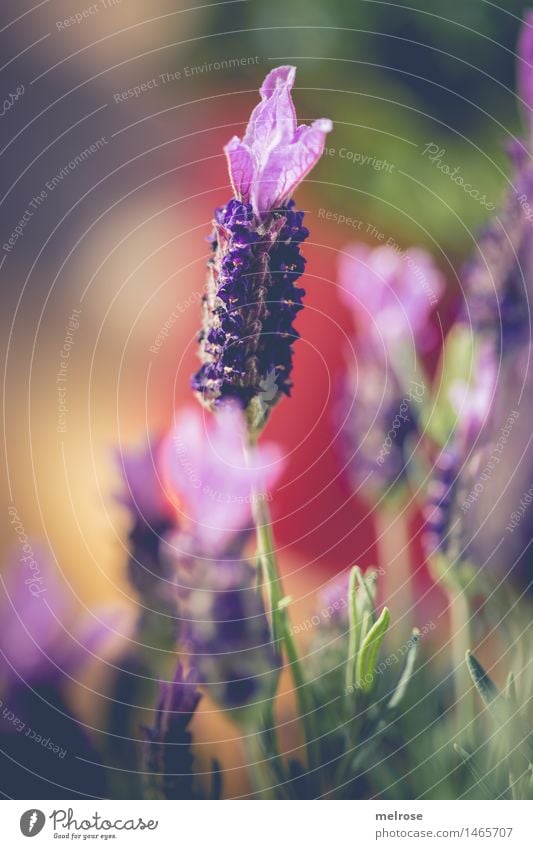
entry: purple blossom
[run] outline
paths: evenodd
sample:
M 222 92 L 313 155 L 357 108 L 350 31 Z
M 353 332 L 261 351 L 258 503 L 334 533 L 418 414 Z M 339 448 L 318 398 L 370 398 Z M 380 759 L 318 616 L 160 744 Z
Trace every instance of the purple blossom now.
M 186 621 L 185 638 L 191 658 L 209 694 L 226 709 L 237 709 L 258 701 L 270 694 L 279 663 L 272 646 L 269 627 L 261 597 L 258 591 L 256 570 L 243 560 L 197 564 L 182 580 L 183 609 Z
M 332 127 L 329 121 L 317 121 L 310 127 L 297 127 L 290 91 L 294 80 L 294 68 L 284 67 L 270 72 L 261 90 L 262 101 L 254 110 L 243 141 L 235 138 L 225 147 L 236 197 L 216 211 L 211 240 L 213 255 L 208 267 L 207 287 L 203 305 L 203 327 L 199 338 L 201 367 L 192 380 L 192 386 L 205 406 L 213 410 L 228 398 L 237 401 L 246 412 L 249 425 L 254 432 L 263 426 L 271 409 L 281 396 L 290 394 L 293 356 L 292 345 L 299 335 L 292 324 L 303 305 L 304 290 L 294 285 L 304 271 L 305 261 L 300 252 L 300 246 L 309 234 L 303 223 L 303 212 L 297 211 L 288 196 L 314 165 L 322 153 L 325 135 Z
M 112 639 L 119 620 L 118 613 L 106 613 L 101 620 L 96 616 L 80 617 L 72 603 L 68 590 L 46 553 L 36 551 L 32 558 L 31 573 L 22 560 L 14 560 L 3 573 L 0 582 L 0 651 L 3 660 L 0 684 L 7 687 L 36 686 L 46 682 L 59 684 L 71 677 L 77 679 L 84 664 L 89 663 L 98 652 L 104 650 Z
M 329 119 L 319 119 L 310 126 L 298 125 L 291 93 L 295 78 L 296 68 L 292 66 L 282 66 L 270 71 L 260 88 L 261 102 L 254 109 L 242 140 L 235 135 L 224 149 L 227 157 L 230 176 L 235 196 L 240 201 L 251 205 L 253 213 L 260 219 L 266 217 L 272 210 L 284 205 L 299 184 L 319 160 L 323 152 L 326 136 L 333 128 Z
M 185 409 L 177 414 L 173 429 L 166 439 L 162 454 L 166 484 L 179 510 L 180 530 L 173 538 L 174 547 L 184 553 L 207 557 L 223 555 L 237 535 L 252 527 L 251 509 L 253 497 L 271 498 L 271 489 L 281 474 L 283 466 L 280 450 L 272 443 L 263 444 L 245 456 L 246 429 L 242 413 L 238 407 L 226 404 L 214 418 L 206 419 L 198 409 Z
M 161 475 L 160 466 L 161 439 L 147 440 L 146 446 L 136 449 L 115 449 L 116 462 L 123 476 L 123 491 L 116 496 L 116 500 L 128 509 L 135 521 L 142 519 L 146 524 L 154 526 L 173 522 L 177 519 L 175 509 L 166 492 Z
M 531 236 L 531 222 L 526 219 L 527 204 L 533 203 L 533 172 L 529 164 L 525 163 L 515 173 L 516 189 L 507 196 L 503 209 L 487 225 L 478 238 L 474 255 L 464 267 L 461 278 L 465 294 L 464 320 L 470 324 L 475 332 L 490 338 L 500 350 L 512 350 L 521 345 L 529 329 L 528 283 L 529 279 L 528 269 L 531 265 L 533 244 Z
M 375 248 L 359 243 L 347 247 L 339 258 L 339 284 L 344 303 L 357 315 L 358 329 L 364 340 L 372 342 L 379 341 L 387 347 L 393 346 L 400 341 L 414 338 L 416 345 L 422 348 L 430 347 L 435 342 L 435 332 L 429 321 L 430 315 L 444 289 L 443 277 L 428 253 L 420 248 L 412 248 L 404 252 L 386 244 Z
M 461 548 L 465 545 L 465 529 L 461 520 L 460 501 L 468 497 L 468 480 L 473 487 L 479 468 L 480 458 L 484 456 L 489 438 L 486 431 L 491 417 L 497 381 L 497 363 L 492 345 L 485 340 L 480 345 L 473 363 L 473 378 L 470 383 L 457 380 L 450 386 L 449 395 L 457 416 L 454 433 L 435 461 L 432 479 L 429 485 L 424 513 L 425 520 L 424 543 L 428 557 L 437 552 L 447 553 L 453 544 Z
M 436 459 L 433 469 L 432 478 L 427 489 L 427 498 L 423 513 L 425 521 L 423 536 L 423 545 L 427 556 L 431 557 L 438 552 L 446 553 L 450 547 L 455 516 L 455 503 L 461 465 L 461 458 L 459 453 L 454 447 L 449 447 L 442 450 Z
M 166 538 L 177 526 L 177 511 L 166 491 L 163 481 L 161 460 L 162 439 L 148 441 L 145 449 L 115 452 L 124 478 L 124 491 L 115 498 L 128 509 L 131 517 L 131 527 L 129 532 L 130 554 L 128 561 L 128 575 L 130 582 L 144 602 L 144 616 L 148 616 L 148 610 L 160 609 L 165 615 L 160 624 L 167 624 L 170 638 L 176 629 L 176 624 L 171 626 L 171 619 L 176 617 L 174 593 L 174 567 L 169 558 L 164 557 L 164 543 Z
M 145 761 L 148 783 L 162 798 L 175 799 L 193 799 L 193 757 L 191 748 L 192 738 L 189 727 L 202 695 L 197 688 L 198 678 L 196 671 L 191 668 L 186 677 L 182 664 L 178 663 L 173 680 L 161 683 L 159 699 L 155 714 L 154 726 L 142 728 L 146 739 L 145 750 Z
M 353 487 L 378 496 L 395 486 L 405 482 L 410 438 L 418 433 L 419 408 L 425 385 L 412 380 L 408 390 L 403 391 L 393 371 L 388 369 L 380 351 L 373 346 L 367 346 L 357 361 L 357 370 L 348 370 L 344 379 L 339 400 L 335 409 L 335 423 L 340 429 L 339 443 L 343 460 Z
M 491 338 L 502 352 L 515 351 L 528 337 L 530 328 L 529 301 L 533 293 L 531 289 L 531 270 L 533 263 L 533 245 L 531 215 L 533 207 L 533 167 L 529 153 L 533 123 L 533 12 L 529 11 L 525 15 L 518 46 L 517 84 L 525 115 L 526 143 L 514 138 L 507 148 L 513 168 L 512 186 L 505 199 L 503 207 L 482 231 L 478 238 L 474 254 L 463 270 L 462 281 L 465 293 L 464 320 L 469 322 L 475 331 Z

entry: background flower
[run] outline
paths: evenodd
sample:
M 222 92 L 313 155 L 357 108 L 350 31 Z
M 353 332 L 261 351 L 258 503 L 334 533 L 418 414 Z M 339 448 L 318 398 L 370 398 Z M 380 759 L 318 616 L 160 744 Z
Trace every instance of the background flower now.
M 163 474 L 170 494 L 179 511 L 181 531 L 173 538 L 176 550 L 208 557 L 222 555 L 237 535 L 252 528 L 252 497 L 272 499 L 272 491 L 283 470 L 282 454 L 278 446 L 268 442 L 246 452 L 246 429 L 242 413 L 237 407 L 226 404 L 215 417 L 206 417 L 197 409 L 184 409 L 176 414 L 174 427 L 166 438 L 162 451 Z
M 374 248 L 360 243 L 347 246 L 339 257 L 339 274 L 340 292 L 344 302 L 356 317 L 358 331 L 363 340 L 376 340 L 388 347 L 393 346 L 399 342 L 415 344 L 423 349 L 427 348 L 436 341 L 436 333 L 428 320 L 444 289 L 444 279 L 429 253 L 419 248 L 410 248 L 404 251 L 385 245 Z

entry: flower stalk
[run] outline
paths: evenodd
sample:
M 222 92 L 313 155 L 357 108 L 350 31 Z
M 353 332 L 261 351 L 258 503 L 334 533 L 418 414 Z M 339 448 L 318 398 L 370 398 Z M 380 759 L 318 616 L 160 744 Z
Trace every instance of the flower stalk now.
M 261 578 L 266 590 L 271 619 L 271 634 L 276 653 L 281 657 L 282 649 L 284 647 L 293 680 L 301 719 L 304 730 L 309 770 L 318 765 L 315 753 L 317 735 L 314 725 L 314 706 L 309 685 L 305 677 L 292 631 L 288 614 L 288 599 L 284 594 L 278 567 L 271 525 L 270 511 L 267 503 L 260 493 L 253 492 L 252 497 L 254 519 L 256 526 L 258 554 L 261 571 Z

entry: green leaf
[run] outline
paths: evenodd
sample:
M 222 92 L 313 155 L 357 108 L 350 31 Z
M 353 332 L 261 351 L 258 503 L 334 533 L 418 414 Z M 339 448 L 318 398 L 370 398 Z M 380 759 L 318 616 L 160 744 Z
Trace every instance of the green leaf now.
M 393 694 L 387 705 L 387 709 L 394 709 L 399 705 L 404 697 L 413 673 L 419 646 L 420 632 L 416 627 L 412 632 L 411 643 L 407 652 L 403 669 Z
M 467 651 L 466 656 L 466 660 L 472 680 L 485 705 L 491 712 L 496 720 L 500 722 L 508 717 L 508 711 L 502 711 L 503 700 L 498 689 L 484 668 L 471 652 Z
M 494 792 L 488 785 L 473 756 L 457 744 L 454 744 L 454 749 L 460 757 L 464 765 L 469 771 L 476 783 L 483 791 L 487 799 L 494 799 L 496 796 Z
M 361 580 L 361 573 L 358 567 L 354 566 L 350 571 L 348 593 L 349 635 L 348 652 L 346 664 L 345 683 L 346 692 L 348 693 L 355 688 L 356 674 L 356 658 L 359 647 L 361 621 L 358 614 L 357 603 L 357 585 Z
M 518 704 L 515 678 L 513 672 L 511 671 L 508 676 L 506 684 L 506 690 L 505 694 L 512 707 L 514 711 L 518 711 Z
M 357 574 L 360 588 L 358 598 L 359 613 L 362 617 L 365 613 L 369 613 L 373 623 L 375 620 L 375 599 L 377 587 L 376 582 L 377 572 L 370 570 L 367 575 L 363 576 L 359 568 Z
M 364 692 L 370 691 L 374 682 L 374 675 L 376 666 L 377 656 L 390 622 L 390 612 L 387 607 L 384 607 L 381 614 L 376 622 L 372 626 L 364 638 L 358 655 L 357 664 L 357 687 Z

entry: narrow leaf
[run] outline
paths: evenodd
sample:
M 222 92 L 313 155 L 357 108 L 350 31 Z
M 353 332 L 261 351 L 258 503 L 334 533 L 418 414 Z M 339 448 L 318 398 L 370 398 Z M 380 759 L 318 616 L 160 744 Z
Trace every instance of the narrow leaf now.
M 376 666 L 377 656 L 390 622 L 390 613 L 387 607 L 384 607 L 380 616 L 370 629 L 363 641 L 359 653 L 357 663 L 357 685 L 363 692 L 367 692 L 372 688 L 374 681 L 374 675 Z
M 480 663 L 469 650 L 466 654 L 466 659 L 469 671 L 474 684 L 484 703 L 499 726 L 508 721 L 510 714 L 507 704 L 501 695 L 498 689 L 486 671 Z
M 487 799 L 494 799 L 495 795 L 485 780 L 474 759 L 469 753 L 457 744 L 454 744 L 454 749 L 460 757 L 464 765 L 469 771 L 476 783 L 481 788 Z
M 406 692 L 413 673 L 419 646 L 420 632 L 416 627 L 412 632 L 411 643 L 407 652 L 403 669 L 393 694 L 387 705 L 388 709 L 394 709 L 400 704 Z
M 357 607 L 357 587 L 360 577 L 360 569 L 355 565 L 350 571 L 348 593 L 349 633 L 348 655 L 346 663 L 345 684 L 346 693 L 350 692 L 355 687 L 356 673 L 356 656 L 359 648 L 360 630 L 361 623 L 359 619 Z

